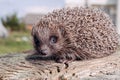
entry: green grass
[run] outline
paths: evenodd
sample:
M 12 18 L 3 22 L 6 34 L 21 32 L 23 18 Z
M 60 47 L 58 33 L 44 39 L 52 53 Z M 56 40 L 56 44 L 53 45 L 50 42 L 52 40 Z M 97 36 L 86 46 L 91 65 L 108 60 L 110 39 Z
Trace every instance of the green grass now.
M 0 54 L 11 53 L 13 53 L 25 51 L 29 50 L 33 48 L 32 46 L 31 35 L 30 37 L 30 32 L 13 32 L 11 33 L 10 33 L 8 38 L 2 39 L 0 39 Z M 27 42 L 26 40 L 27 38 Z

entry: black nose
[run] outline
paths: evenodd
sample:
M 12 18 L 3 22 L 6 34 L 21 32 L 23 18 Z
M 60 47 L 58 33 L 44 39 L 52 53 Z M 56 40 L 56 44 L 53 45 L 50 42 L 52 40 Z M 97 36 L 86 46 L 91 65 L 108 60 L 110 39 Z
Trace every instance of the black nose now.
M 43 55 L 47 55 L 46 50 L 40 50 L 40 53 Z

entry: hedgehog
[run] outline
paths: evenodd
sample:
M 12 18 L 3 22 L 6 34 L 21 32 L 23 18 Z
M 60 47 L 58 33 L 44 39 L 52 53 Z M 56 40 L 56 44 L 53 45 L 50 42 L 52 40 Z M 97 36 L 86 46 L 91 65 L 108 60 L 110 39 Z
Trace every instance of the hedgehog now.
M 87 8 L 75 7 L 73 8 L 64 8 L 55 10 L 52 12 L 45 15 L 33 26 L 31 34 L 32 34 L 33 40 L 33 45 L 38 55 L 39 55 L 45 58 L 49 57 L 52 59 L 53 59 L 58 62 L 64 62 L 78 60 L 86 60 L 90 59 L 106 57 L 107 56 L 114 53 L 117 50 L 119 41 L 118 40 L 118 35 L 116 31 L 115 26 L 109 16 L 103 11 L 99 9 L 93 8 Z

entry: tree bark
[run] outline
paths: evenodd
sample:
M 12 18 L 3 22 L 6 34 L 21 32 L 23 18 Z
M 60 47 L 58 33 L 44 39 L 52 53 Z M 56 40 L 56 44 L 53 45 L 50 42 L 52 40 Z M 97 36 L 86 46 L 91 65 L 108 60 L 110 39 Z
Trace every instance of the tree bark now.
M 42 59 L 40 60 L 38 56 L 34 55 L 19 53 L 15 54 L 11 54 L 3 56 L 0 57 L 0 80 L 120 80 L 120 55 L 119 53 L 120 51 L 117 51 L 117 52 L 112 55 L 111 55 L 107 57 L 97 59 L 82 61 L 74 61 L 67 64 L 59 63 L 57 63 L 51 60 L 47 59 Z

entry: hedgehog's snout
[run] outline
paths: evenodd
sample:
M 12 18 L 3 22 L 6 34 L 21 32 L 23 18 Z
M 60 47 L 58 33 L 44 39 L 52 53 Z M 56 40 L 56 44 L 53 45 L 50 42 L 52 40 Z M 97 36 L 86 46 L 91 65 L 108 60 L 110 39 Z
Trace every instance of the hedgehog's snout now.
M 39 51 L 41 55 L 45 56 L 49 56 L 50 52 L 50 50 L 48 46 L 46 45 L 42 45 L 40 50 Z
M 41 55 L 47 55 L 47 53 L 48 55 L 47 50 L 40 50 Z

